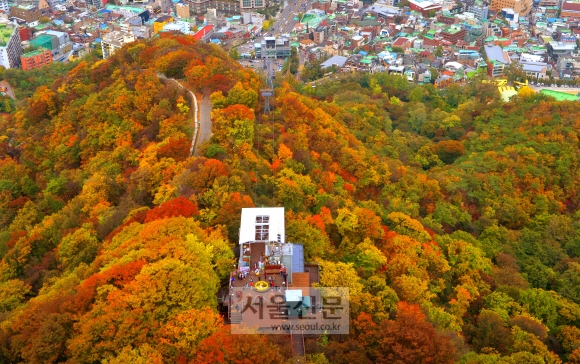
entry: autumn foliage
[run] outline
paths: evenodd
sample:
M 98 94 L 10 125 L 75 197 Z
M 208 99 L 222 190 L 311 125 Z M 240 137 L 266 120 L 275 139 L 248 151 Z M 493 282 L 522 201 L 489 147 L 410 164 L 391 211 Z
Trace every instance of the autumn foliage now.
M 516 102 L 502 103 L 495 87 L 478 81 L 436 89 L 430 85 L 411 85 L 402 77 L 382 73 L 345 75 L 315 88 L 278 76 L 270 114 L 264 115 L 260 76 L 229 58 L 221 48 L 170 32 L 159 37 L 129 44 L 106 60 L 91 58 L 64 66 L 50 65 L 42 78 L 7 69 L 4 74 L 23 98 L 0 121 L 0 362 L 49 363 L 281 363 L 292 356 L 289 337 L 231 335 L 219 312 L 218 291 L 236 263 L 233 247 L 238 245 L 241 209 L 256 206 L 284 206 L 286 240 L 304 246 L 305 261 L 318 265 L 320 285 L 350 288 L 350 334 L 305 337 L 306 361 L 314 363 L 539 363 L 580 362 L 580 223 L 580 155 L 578 151 L 580 102 L 561 102 L 524 90 Z M 192 106 L 185 91 L 160 75 L 177 78 L 201 99 L 212 104 L 212 137 L 191 156 Z

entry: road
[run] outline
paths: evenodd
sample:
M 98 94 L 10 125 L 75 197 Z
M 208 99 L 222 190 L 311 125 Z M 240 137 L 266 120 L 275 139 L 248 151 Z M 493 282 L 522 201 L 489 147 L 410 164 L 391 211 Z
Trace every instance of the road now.
M 210 99 L 209 92 L 204 92 L 201 99 L 200 108 L 200 114 L 199 133 L 196 149 L 192 155 L 199 156 L 197 151 L 198 147 L 210 139 L 213 134 L 212 131 L 212 123 L 211 118 L 212 104 Z
M 191 91 L 187 89 L 178 81 L 172 78 L 173 79 L 169 79 L 174 82 L 181 88 L 187 91 L 191 98 L 190 103 L 190 107 L 192 111 L 192 114 L 194 122 L 194 132 L 191 143 L 190 152 L 190 156 L 194 155 L 196 151 L 197 142 L 199 130 L 199 126 L 200 124 L 198 120 L 198 103 L 196 95 Z
M 194 132 L 191 143 L 190 152 L 190 156 L 198 156 L 198 147 L 202 144 L 210 139 L 212 135 L 212 127 L 211 114 L 212 106 L 209 94 L 208 92 L 204 92 L 201 99 L 201 103 L 199 103 L 195 94 L 186 88 L 178 81 L 172 78 L 168 79 L 165 75 L 157 73 L 158 78 L 172 81 L 187 92 L 190 97 L 190 107 L 192 112 L 194 128 Z
M 304 13 L 311 8 L 313 0 L 288 0 L 287 4 L 281 14 L 276 21 L 272 28 L 271 34 L 274 36 L 275 35 L 291 33 L 295 25 L 298 21 L 294 20 L 295 16 L 296 18 L 300 12 Z

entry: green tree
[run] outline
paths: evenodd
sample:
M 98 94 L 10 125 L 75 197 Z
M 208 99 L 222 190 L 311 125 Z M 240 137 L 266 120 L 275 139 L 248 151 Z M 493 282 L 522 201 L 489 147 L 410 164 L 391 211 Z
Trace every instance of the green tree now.
M 513 340 L 510 330 L 505 325 L 504 321 L 498 313 L 483 309 L 478 317 L 476 326 L 473 332 L 472 344 L 477 351 L 480 351 L 485 348 L 492 348 L 501 353 L 507 353 Z
M 229 56 L 234 60 L 238 60 L 240 59 L 240 55 L 236 47 L 233 47 L 229 52 Z
M 62 264 L 62 268 L 66 270 L 72 270 L 82 263 L 90 265 L 96 256 L 97 255 L 98 243 L 96 233 L 90 224 L 85 224 L 79 229 L 78 229 L 73 233 L 64 237 L 57 250 L 60 263 Z

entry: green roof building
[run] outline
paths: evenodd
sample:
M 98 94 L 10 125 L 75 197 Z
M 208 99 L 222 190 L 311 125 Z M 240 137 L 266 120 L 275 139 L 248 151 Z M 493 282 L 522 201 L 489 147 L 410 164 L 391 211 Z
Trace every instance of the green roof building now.
M 540 91 L 540 95 L 541 94 L 553 97 L 554 98 L 558 101 L 578 101 L 578 95 L 575 95 L 564 92 L 556 91 L 547 89 L 543 89 Z
M 30 41 L 30 46 L 34 48 L 38 48 L 40 47 L 45 48 L 51 50 L 55 49 L 58 45 L 58 40 L 54 36 L 46 34 L 41 34 Z

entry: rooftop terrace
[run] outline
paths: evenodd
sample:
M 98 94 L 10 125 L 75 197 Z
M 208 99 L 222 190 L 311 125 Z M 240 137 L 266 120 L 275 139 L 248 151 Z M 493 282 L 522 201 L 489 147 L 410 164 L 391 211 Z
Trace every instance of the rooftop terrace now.
M 10 38 L 14 30 L 14 25 L 10 24 L 2 23 L 0 23 L 0 46 L 5 47 Z
M 35 50 L 21 55 L 22 58 L 28 58 L 36 56 L 41 54 L 47 51 L 47 49 L 41 48 L 37 49 L 39 50 Z

